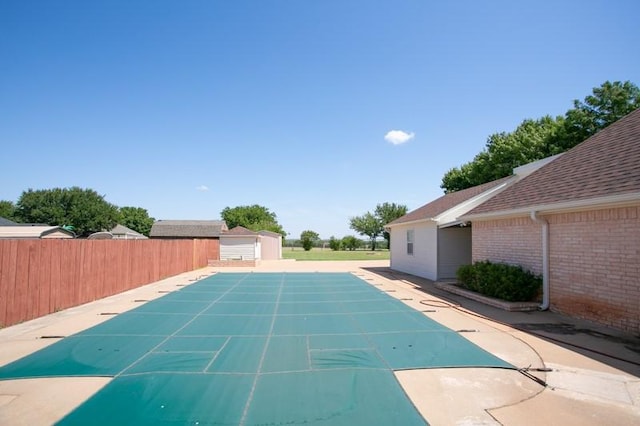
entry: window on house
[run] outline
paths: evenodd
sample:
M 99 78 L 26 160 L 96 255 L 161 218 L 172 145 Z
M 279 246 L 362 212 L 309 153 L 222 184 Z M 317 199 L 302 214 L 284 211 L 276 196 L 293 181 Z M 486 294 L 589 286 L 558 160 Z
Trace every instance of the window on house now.
M 407 235 L 406 233 L 407 241 L 407 254 L 409 255 L 413 255 L 414 235 L 414 230 L 407 230 Z

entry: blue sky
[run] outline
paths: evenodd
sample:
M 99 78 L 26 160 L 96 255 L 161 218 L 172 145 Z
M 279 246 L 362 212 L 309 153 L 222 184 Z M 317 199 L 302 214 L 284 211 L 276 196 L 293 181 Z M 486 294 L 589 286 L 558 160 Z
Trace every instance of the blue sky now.
M 414 209 L 442 195 L 441 178 L 447 170 L 471 160 L 492 133 L 513 130 L 523 119 L 562 114 L 606 80 L 629 80 L 640 86 L 640 26 L 640 2 L 634 1 L 385 0 L 371 1 L 341 0 L 55 1 L 3 0 L 0 5 L 0 198 L 16 202 L 23 190 L 77 186 L 94 189 L 115 205 L 145 207 L 155 219 L 218 219 L 223 208 L 257 203 L 271 209 L 292 239 L 308 228 L 324 237 L 350 235 L 349 218 L 373 210 L 378 203 L 397 202 Z M 403 143 L 390 143 L 384 136 L 395 130 L 413 136 Z

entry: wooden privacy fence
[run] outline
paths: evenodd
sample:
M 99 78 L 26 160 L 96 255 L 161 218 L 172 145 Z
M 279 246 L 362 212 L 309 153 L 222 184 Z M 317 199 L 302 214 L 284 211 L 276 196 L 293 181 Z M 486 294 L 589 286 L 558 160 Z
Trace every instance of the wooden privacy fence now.
M 207 266 L 208 260 L 219 260 L 219 241 L 182 239 L 172 240 L 16 240 L 0 240 L 0 327 L 5 327 L 74 306 L 109 296 L 177 274 Z

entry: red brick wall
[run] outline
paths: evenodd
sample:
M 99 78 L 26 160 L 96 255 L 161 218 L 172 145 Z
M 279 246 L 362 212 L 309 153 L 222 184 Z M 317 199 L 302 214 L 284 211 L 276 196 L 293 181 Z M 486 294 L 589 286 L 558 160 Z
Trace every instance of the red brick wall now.
M 472 222 L 472 257 L 473 261 L 489 260 L 497 262 L 519 265 L 538 274 L 542 273 L 541 241 L 542 241 L 541 227 L 533 222 L 529 217 L 491 221 Z
M 640 207 L 627 207 L 543 216 L 549 221 L 550 255 L 550 293 L 551 309 L 576 317 L 594 321 L 636 334 L 640 332 Z M 473 260 L 487 260 L 518 264 L 541 274 L 541 227 L 527 217 L 513 219 L 473 222 Z
M 632 207 L 553 215 L 548 218 L 550 225 L 550 269 L 551 301 L 553 309 L 578 317 L 593 320 L 620 329 L 640 334 L 640 207 Z

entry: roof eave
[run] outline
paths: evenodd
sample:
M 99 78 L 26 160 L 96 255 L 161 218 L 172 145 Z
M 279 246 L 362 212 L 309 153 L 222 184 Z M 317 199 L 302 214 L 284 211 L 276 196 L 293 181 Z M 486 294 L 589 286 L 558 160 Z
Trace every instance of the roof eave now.
M 556 213 L 581 210 L 597 208 L 618 207 L 640 203 L 640 192 L 629 192 L 631 193 L 618 194 L 600 197 L 545 204 L 532 205 L 514 209 L 495 211 L 460 216 L 459 220 L 467 221 L 482 220 L 487 220 L 520 216 L 527 215 L 532 211 L 543 213 Z
M 394 227 L 399 226 L 411 225 L 424 222 L 436 222 L 435 218 L 430 217 L 430 218 L 417 219 L 415 220 L 403 222 L 395 223 L 388 224 L 384 226 L 385 229 Z

